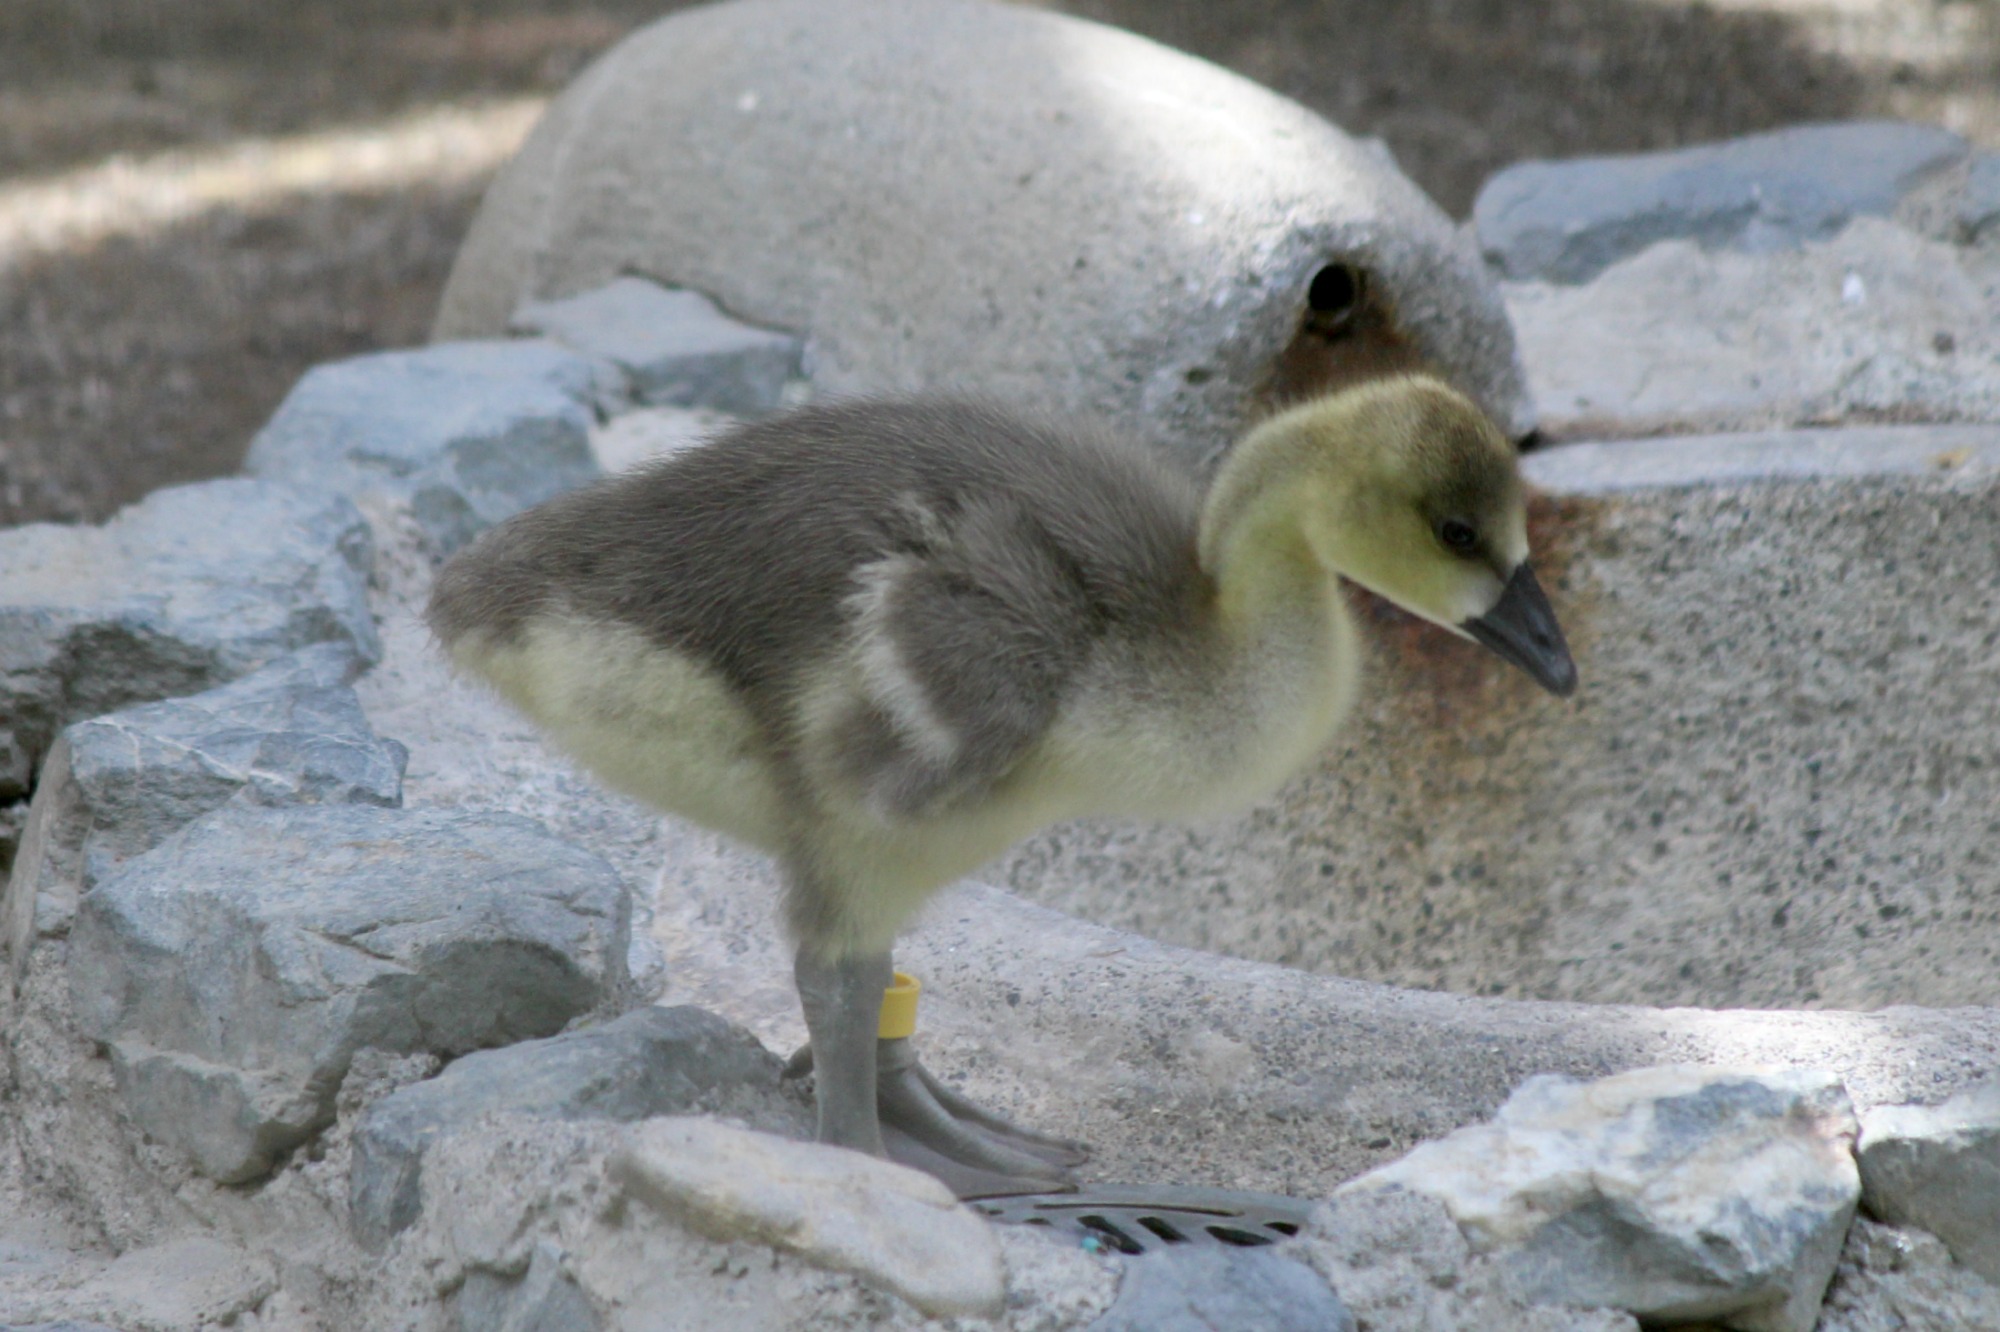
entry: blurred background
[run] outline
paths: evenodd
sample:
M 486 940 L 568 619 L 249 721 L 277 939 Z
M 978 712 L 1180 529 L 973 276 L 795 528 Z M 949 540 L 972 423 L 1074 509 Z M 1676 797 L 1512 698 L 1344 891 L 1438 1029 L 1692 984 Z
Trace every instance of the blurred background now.
M 603 0 L 0 0 L 0 523 L 99 519 L 156 487 L 234 471 L 251 436 L 304 369 L 321 360 L 423 341 L 452 256 L 484 187 L 545 104 L 598 50 L 677 5 Z M 1046 6 L 1113 23 L 1207 58 L 1296 98 L 1356 134 L 1381 136 L 1415 180 L 1460 217 L 1492 170 L 1518 159 L 1661 149 L 1813 120 L 1893 117 L 1942 124 L 1986 147 L 2000 146 L 2000 0 L 1230 0 L 1081 0 Z

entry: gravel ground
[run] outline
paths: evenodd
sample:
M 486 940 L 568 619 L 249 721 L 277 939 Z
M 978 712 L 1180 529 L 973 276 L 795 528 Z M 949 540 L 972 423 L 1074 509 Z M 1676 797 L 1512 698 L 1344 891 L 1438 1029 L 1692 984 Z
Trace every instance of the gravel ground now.
M 673 4 L 496 0 L 8 0 L 0 6 L 0 522 L 97 519 L 154 488 L 234 470 L 251 435 L 301 371 L 322 359 L 421 341 L 454 250 L 486 181 L 546 97 L 597 51 Z M 1491 170 L 1517 158 L 1660 148 L 1809 120 L 1891 115 L 1942 122 L 1990 146 L 2000 145 L 2000 5 L 1930 0 L 1437 0 L 1401 6 L 1354 0 L 1078 0 L 1057 7 L 1119 24 L 1217 61 L 1292 95 L 1358 133 L 1381 135 L 1416 179 L 1458 214 Z

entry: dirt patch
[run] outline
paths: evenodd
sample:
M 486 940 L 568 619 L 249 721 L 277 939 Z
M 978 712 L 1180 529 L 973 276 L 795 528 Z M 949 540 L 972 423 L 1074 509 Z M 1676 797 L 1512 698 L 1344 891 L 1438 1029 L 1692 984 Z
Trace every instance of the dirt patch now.
M 176 163 L 244 141 L 374 125 L 422 108 L 553 92 L 599 49 L 675 4 L 506 0 L 190 0 L 10 0 L 0 7 L 0 522 L 97 519 L 156 487 L 233 471 L 250 437 L 301 371 L 320 360 L 420 341 L 486 174 L 346 190 L 334 182 L 215 203 L 166 226 L 112 212 L 75 244 L 26 246 L 5 231 L 6 198 L 26 187 L 57 195 L 123 153 L 176 189 Z M 1438 0 L 1416 7 L 1355 0 L 1080 0 L 1057 7 L 1119 24 L 1217 61 L 1295 97 L 1358 133 L 1382 136 L 1409 172 L 1451 210 L 1462 213 L 1487 173 L 1516 158 L 1659 148 L 1803 121 L 1890 114 L 1941 120 L 1991 145 L 2000 139 L 2000 21 L 1990 5 L 1888 1 L 1817 10 L 1786 0 L 1762 6 L 1567 0 L 1525 7 L 1500 0 Z

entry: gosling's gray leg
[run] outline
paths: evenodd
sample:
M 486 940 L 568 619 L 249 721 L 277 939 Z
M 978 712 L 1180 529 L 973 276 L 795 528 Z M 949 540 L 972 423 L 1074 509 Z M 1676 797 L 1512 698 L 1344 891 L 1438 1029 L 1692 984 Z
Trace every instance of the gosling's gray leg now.
M 800 1072 L 807 1065 L 815 1072 L 819 1140 L 884 1156 L 937 1176 L 963 1198 L 1064 1190 L 1075 1186 L 1067 1168 L 1082 1163 L 1088 1153 L 1077 1144 L 1021 1129 L 965 1100 L 923 1069 L 906 1039 L 877 1040 L 883 993 L 893 973 L 887 954 L 824 962 L 802 947 L 794 967 L 810 1039 L 809 1060 L 794 1061 Z
M 877 1109 L 877 1032 L 882 995 L 893 974 L 888 953 L 824 960 L 802 945 L 795 959 L 795 977 L 813 1054 L 818 1121 L 817 1140 L 881 1156 L 886 1154 Z

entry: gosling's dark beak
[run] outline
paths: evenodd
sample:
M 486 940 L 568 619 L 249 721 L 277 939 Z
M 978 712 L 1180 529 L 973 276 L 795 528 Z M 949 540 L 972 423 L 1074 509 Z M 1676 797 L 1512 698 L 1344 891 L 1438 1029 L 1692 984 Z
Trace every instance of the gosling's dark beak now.
M 1578 673 L 1558 621 L 1528 563 L 1524 560 L 1509 578 L 1498 602 L 1486 613 L 1459 626 L 1472 637 L 1504 659 L 1521 668 L 1552 694 L 1567 698 L 1578 685 Z

